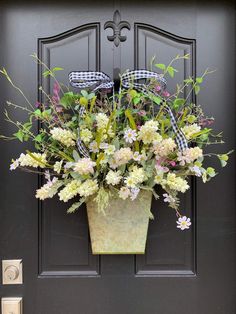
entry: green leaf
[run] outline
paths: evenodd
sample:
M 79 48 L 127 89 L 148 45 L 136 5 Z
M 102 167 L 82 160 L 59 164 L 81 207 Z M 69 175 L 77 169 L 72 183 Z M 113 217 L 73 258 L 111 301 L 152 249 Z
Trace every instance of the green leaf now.
M 152 97 L 152 98 L 154 102 L 158 105 L 160 105 L 162 101 L 161 97 L 155 96 Z
M 140 101 L 141 99 L 139 97 L 135 97 L 133 100 L 134 105 L 137 105 Z
M 87 98 L 88 96 L 88 92 L 85 90 L 81 90 L 81 93 L 83 97 Z
M 34 111 L 34 115 L 40 117 L 42 116 L 42 113 L 40 109 L 38 109 Z
M 14 136 L 21 142 L 23 142 L 24 138 L 24 134 L 22 130 L 19 130 L 19 131 L 13 134 L 13 136 Z
M 75 150 L 73 150 L 73 157 L 75 161 L 77 161 L 81 158 L 80 157 L 77 151 Z
M 208 176 L 212 177 L 216 176 L 216 173 L 214 168 L 210 167 L 209 166 L 206 170 Z
M 63 68 L 59 67 L 54 67 L 52 70 L 53 72 L 65 70 Z
M 51 75 L 51 71 L 49 70 L 45 71 L 44 71 L 42 75 L 45 77 L 50 76 Z
M 166 65 L 161 63 L 157 63 L 159 64 L 155 64 L 156 67 L 164 71 L 166 69 Z
M 200 86 L 199 85 L 195 85 L 194 88 L 195 94 L 197 95 L 200 91 Z
M 191 123 L 191 124 L 195 122 L 197 118 L 195 117 L 197 116 L 191 115 L 190 114 L 187 118 L 187 122 Z
M 172 77 L 173 78 L 175 73 L 175 69 L 173 67 L 169 66 L 167 69 L 167 71 L 171 78 Z
M 183 104 L 184 106 L 185 100 L 186 99 L 180 98 L 176 98 L 174 101 L 173 105 L 174 109 L 178 110 Z
M 201 84 L 203 82 L 203 78 L 201 77 L 197 77 L 196 80 L 197 83 Z
M 40 134 L 38 134 L 35 138 L 34 140 L 39 143 L 42 141 L 42 135 Z

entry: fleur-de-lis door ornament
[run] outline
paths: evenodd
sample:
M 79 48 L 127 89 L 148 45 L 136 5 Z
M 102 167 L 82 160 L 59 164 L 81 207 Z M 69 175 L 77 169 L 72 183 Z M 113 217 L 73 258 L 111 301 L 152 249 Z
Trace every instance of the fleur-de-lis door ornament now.
M 129 30 L 131 29 L 131 28 L 130 24 L 126 21 L 121 21 L 121 17 L 119 12 L 117 9 L 114 13 L 113 17 L 113 21 L 107 21 L 104 25 L 104 29 L 111 28 L 113 29 L 113 35 L 107 37 L 109 41 L 114 41 L 115 46 L 118 47 L 120 43 L 126 41 L 127 37 L 126 36 L 122 36 L 121 33 L 122 29 L 125 28 Z

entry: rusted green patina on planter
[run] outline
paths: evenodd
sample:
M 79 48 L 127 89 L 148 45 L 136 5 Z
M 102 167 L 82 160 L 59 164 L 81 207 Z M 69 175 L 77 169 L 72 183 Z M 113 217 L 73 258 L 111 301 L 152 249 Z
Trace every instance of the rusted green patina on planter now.
M 117 194 L 113 193 L 108 206 L 105 211 L 105 216 L 103 212 L 98 212 L 97 203 L 93 200 L 87 201 L 87 210 L 92 249 L 93 254 L 144 254 L 145 250 L 148 226 L 149 222 L 152 197 L 152 192 L 142 190 L 134 201 L 129 199 L 125 200 L 120 199 Z

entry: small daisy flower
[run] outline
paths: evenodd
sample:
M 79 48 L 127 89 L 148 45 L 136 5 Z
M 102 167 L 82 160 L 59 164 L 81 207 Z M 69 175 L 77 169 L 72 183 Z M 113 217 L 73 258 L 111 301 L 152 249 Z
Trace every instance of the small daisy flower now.
M 182 230 L 189 229 L 190 225 L 191 225 L 191 221 L 190 218 L 185 217 L 187 216 L 181 216 L 183 217 L 179 217 L 178 220 L 179 221 L 176 221 L 177 225 L 177 229 L 178 228 Z
M 133 155 L 133 158 L 134 160 L 139 162 L 140 161 L 141 161 L 142 156 L 143 155 L 139 154 L 139 152 L 135 152 Z
M 113 145 L 108 145 L 108 146 L 104 151 L 106 155 L 112 155 L 115 151 L 115 146 Z
M 129 128 L 130 129 L 125 130 L 124 134 L 124 138 L 127 143 L 132 143 L 136 140 L 137 136 L 137 135 L 136 131 Z
M 164 202 L 170 203 L 174 204 L 172 203 L 175 203 L 176 199 L 175 201 L 175 198 L 170 195 L 166 193 L 163 194 L 164 200 Z
M 198 166 L 194 165 L 193 167 L 189 167 L 189 170 L 193 172 L 195 176 L 199 177 L 203 176 L 202 175 L 200 168 Z
M 102 142 L 99 147 L 101 149 L 107 149 L 109 146 L 109 144 L 104 142 Z

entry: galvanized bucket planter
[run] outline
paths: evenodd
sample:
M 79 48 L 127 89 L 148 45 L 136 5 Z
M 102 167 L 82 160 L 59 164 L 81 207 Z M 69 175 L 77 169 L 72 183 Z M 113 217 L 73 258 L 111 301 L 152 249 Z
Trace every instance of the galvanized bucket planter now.
M 93 254 L 144 254 L 145 252 L 146 241 L 151 208 L 152 196 L 152 192 L 142 190 L 134 201 L 129 199 L 125 200 L 120 199 L 117 194 L 113 194 L 110 200 L 109 204 L 104 213 L 98 212 L 97 203 L 93 200 L 87 201 L 87 210 L 92 249 Z

